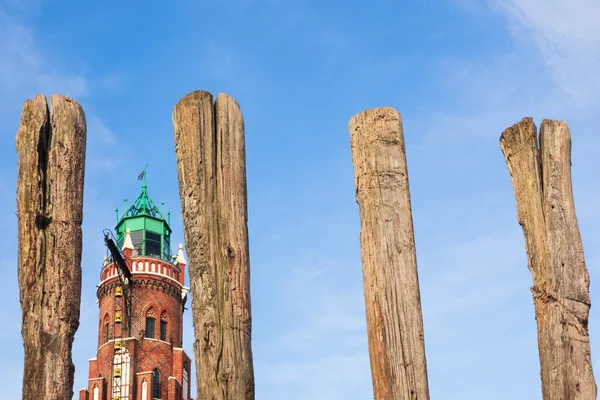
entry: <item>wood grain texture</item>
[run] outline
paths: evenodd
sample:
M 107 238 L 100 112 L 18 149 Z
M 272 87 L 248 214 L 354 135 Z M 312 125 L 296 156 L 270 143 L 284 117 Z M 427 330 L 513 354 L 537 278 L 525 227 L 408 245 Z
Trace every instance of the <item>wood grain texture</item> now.
M 596 399 L 597 390 L 592 370 L 588 326 L 590 304 L 589 291 L 589 275 L 585 264 L 582 245 L 574 205 L 571 177 L 571 139 L 568 127 L 563 121 L 543 120 L 538 144 L 537 129 L 531 118 L 526 118 L 504 131 L 501 136 L 500 143 L 511 177 L 516 199 L 518 220 L 523 229 L 528 257 L 528 265 L 533 277 L 532 291 L 538 328 L 538 343 L 541 369 L 543 400 L 589 400 Z
M 86 139 L 86 122 L 82 108 L 74 100 L 58 95 L 51 96 L 49 111 L 45 96 L 37 95 L 33 100 L 25 102 L 16 139 L 18 163 L 17 205 L 19 246 L 18 265 L 18 275 L 22 313 L 22 331 L 25 355 L 22 399 L 71 399 L 73 394 L 74 367 L 71 356 L 72 343 L 79 324 L 81 285 L 81 270 L 83 194 Z
M 195 341 L 194 347 L 197 375 L 197 397 L 204 399 L 254 399 L 254 378 L 251 345 L 251 322 L 249 252 L 248 246 L 244 124 L 239 105 L 229 96 L 220 93 L 214 105 L 212 96 L 209 92 L 197 91 L 183 97 L 174 108 L 173 115 L 180 195 L 185 237 L 189 259 Z
M 427 400 L 429 396 L 423 327 L 409 186 L 402 122 L 400 114 L 392 108 L 378 108 L 365 111 L 353 117 L 349 123 L 357 202 L 359 206 L 361 227 L 360 237 L 367 319 L 369 349 L 375 400 Z

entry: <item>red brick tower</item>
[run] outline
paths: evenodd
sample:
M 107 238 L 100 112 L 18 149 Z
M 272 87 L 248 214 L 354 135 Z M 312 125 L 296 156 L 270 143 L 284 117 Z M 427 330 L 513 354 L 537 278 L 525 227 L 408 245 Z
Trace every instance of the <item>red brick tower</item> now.
M 191 361 L 182 348 L 183 334 L 183 313 L 189 289 L 184 286 L 185 267 L 186 263 L 181 244 L 176 255 L 170 255 L 170 224 L 148 196 L 144 171 L 142 192 L 136 201 L 119 220 L 117 209 L 116 243 L 121 250 L 117 256 L 106 257 L 100 275 L 100 283 L 97 290 L 99 309 L 98 349 L 96 358 L 90 359 L 88 388 L 80 390 L 79 400 L 190 400 L 190 381 Z M 122 271 L 120 265 L 127 270 Z

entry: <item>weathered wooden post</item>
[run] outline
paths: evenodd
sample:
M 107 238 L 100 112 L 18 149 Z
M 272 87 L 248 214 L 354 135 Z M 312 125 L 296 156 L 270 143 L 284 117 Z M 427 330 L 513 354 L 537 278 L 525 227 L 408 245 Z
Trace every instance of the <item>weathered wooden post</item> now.
M 546 120 L 542 122 L 538 145 L 537 128 L 530 117 L 523 120 L 504 131 L 500 139 L 500 145 L 508 166 L 514 188 L 519 223 L 523 229 L 528 257 L 528 265 L 533 277 L 533 297 L 538 328 L 538 342 L 541 366 L 543 400 L 595 400 L 597 391 L 592 369 L 588 328 L 588 319 L 590 306 L 589 289 L 589 277 L 585 262 L 576 216 L 571 183 L 571 140 L 568 125 L 561 121 Z
M 429 398 L 423 327 L 408 177 L 401 115 L 393 108 L 377 108 L 354 115 L 349 124 L 357 200 L 360 212 L 361 230 L 360 236 L 364 281 L 369 349 L 375 400 L 425 400 Z
M 202 91 L 195 91 L 183 97 L 174 107 L 173 117 L 181 206 L 190 267 L 190 278 L 195 339 L 194 347 L 197 375 L 197 396 L 201 399 L 254 399 L 254 382 L 251 343 L 250 280 L 247 217 L 244 123 L 239 106 L 235 100 L 225 94 L 219 94 L 214 105 L 212 94 Z
M 36 95 L 33 100 L 27 100 L 24 105 L 16 141 L 18 157 L 17 209 L 18 221 L 18 276 L 22 314 L 22 332 L 25 356 L 22 399 L 27 400 L 47 399 L 56 400 L 72 399 L 73 394 L 74 367 L 71 356 L 72 344 L 79 322 L 81 285 L 82 219 L 85 153 L 86 147 L 86 123 L 84 113 L 79 104 L 73 100 L 59 95 L 51 95 L 49 111 L 44 95 Z

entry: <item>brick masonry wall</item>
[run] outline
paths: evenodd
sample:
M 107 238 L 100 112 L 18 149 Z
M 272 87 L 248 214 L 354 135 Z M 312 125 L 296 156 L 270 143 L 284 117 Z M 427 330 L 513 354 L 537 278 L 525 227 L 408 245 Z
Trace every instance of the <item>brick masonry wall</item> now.
M 146 399 L 151 399 L 151 380 L 152 376 L 151 372 L 143 372 L 137 374 L 137 389 L 138 387 L 137 394 L 135 400 L 143 400 L 143 386 L 144 380 L 147 384 L 146 391 Z
M 89 370 L 88 374 L 89 378 L 94 378 L 99 377 L 97 366 L 97 359 L 91 359 L 89 362 Z
M 185 368 L 188 373 L 188 377 L 187 398 L 191 400 L 191 387 L 190 382 L 191 378 L 190 374 L 191 368 L 191 360 L 182 349 L 174 349 L 173 356 L 173 369 L 172 376 L 177 379 L 181 386 L 180 392 L 183 399 L 183 369 Z
M 170 377 L 168 383 L 168 393 L 169 399 L 177 399 L 181 398 L 181 386 L 179 382 L 173 377 Z
M 184 303 L 181 297 L 181 288 L 176 286 L 172 281 L 158 277 L 144 274 L 135 274 L 134 279 L 134 284 L 130 292 L 132 297 L 131 326 L 131 336 L 141 338 L 145 332 L 146 316 L 151 309 L 156 320 L 155 329 L 155 337 L 159 338 L 161 317 L 166 317 L 167 327 L 166 341 L 172 343 L 174 347 L 182 347 L 182 324 Z M 115 297 L 116 280 L 106 282 L 98 289 L 99 299 L 98 347 L 106 342 L 105 323 L 109 323 L 109 340 L 113 339 L 115 334 L 118 335 L 122 326 L 115 325 L 116 332 L 113 331 L 115 301 L 119 301 Z M 125 331 L 123 337 L 129 336 Z
M 151 277 L 140 276 L 136 275 L 132 303 L 133 309 L 132 316 L 132 332 L 133 336 L 138 337 L 145 331 L 146 317 L 149 312 L 152 312 L 156 321 L 155 328 L 155 338 L 159 339 L 160 327 L 160 322 L 163 318 L 167 323 L 166 341 L 173 344 L 174 347 L 181 347 L 182 343 L 182 334 L 183 304 L 181 296 L 181 289 L 174 286 L 169 282 L 162 282 Z
M 181 295 L 183 286 L 171 279 L 154 274 L 135 273 L 132 291 L 131 335 L 123 331 L 122 348 L 128 350 L 131 362 L 129 379 L 130 391 L 130 400 L 141 400 L 142 377 L 150 378 L 148 386 L 151 393 L 151 371 L 155 368 L 159 370 L 161 379 L 161 400 L 178 400 L 182 398 L 181 390 L 183 362 L 189 371 L 189 359 L 181 349 L 183 340 L 182 331 L 184 301 Z M 114 315 L 115 301 L 121 301 L 115 298 L 115 289 L 117 285 L 117 278 L 103 281 L 97 292 L 99 300 L 98 349 L 96 360 L 90 361 L 90 378 L 87 396 L 84 400 L 92 400 L 93 378 L 106 377 L 105 386 L 102 391 L 107 400 L 112 398 L 112 360 L 115 353 L 114 346 L 114 337 L 119 335 L 122 324 L 114 324 Z M 150 312 L 155 318 L 155 339 L 145 337 L 146 317 Z M 167 321 L 166 341 L 160 341 L 160 319 Z M 175 395 L 170 393 L 171 381 L 175 381 Z M 106 342 L 105 326 L 107 322 L 109 326 L 108 342 Z
M 106 380 L 103 378 L 95 378 L 93 379 L 89 379 L 88 384 L 88 390 L 84 392 L 87 397 L 81 398 L 84 391 L 83 388 L 80 392 L 80 400 L 94 400 L 94 391 L 97 387 L 98 391 L 98 399 L 103 400 L 107 399 L 106 394 Z
M 131 393 L 137 392 L 137 380 L 135 376 L 140 373 L 149 373 L 150 375 L 155 368 L 160 372 L 161 392 L 161 399 L 176 399 L 171 397 L 166 397 L 168 392 L 168 379 L 177 371 L 181 370 L 182 366 L 177 364 L 182 356 L 174 357 L 174 353 L 181 352 L 176 349 L 174 350 L 169 343 L 153 339 L 147 339 L 139 340 L 135 338 L 122 341 L 122 348 L 128 351 L 131 359 L 130 370 L 130 377 L 129 382 Z M 112 394 L 112 358 L 114 354 L 114 349 L 111 342 L 102 346 L 98 352 L 97 368 L 100 375 L 107 378 L 107 393 Z

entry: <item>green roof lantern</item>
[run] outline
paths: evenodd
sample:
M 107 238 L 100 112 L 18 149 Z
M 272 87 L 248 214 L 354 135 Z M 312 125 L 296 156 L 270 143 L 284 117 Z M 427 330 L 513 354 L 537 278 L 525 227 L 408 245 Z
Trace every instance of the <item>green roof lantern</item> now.
M 171 230 L 169 225 L 170 221 L 165 220 L 163 213 L 150 198 L 147 191 L 146 176 L 146 168 L 139 176 L 137 180 L 142 180 L 142 189 L 140 194 L 132 206 L 128 208 L 124 215 L 119 219 L 117 208 L 117 224 L 115 228 L 118 245 L 122 249 L 126 231 L 129 230 L 134 249 L 133 250 L 133 256 L 143 256 L 160 258 L 171 262 L 170 238 Z

